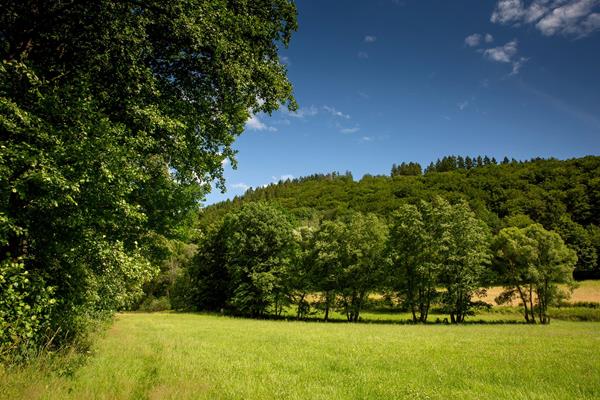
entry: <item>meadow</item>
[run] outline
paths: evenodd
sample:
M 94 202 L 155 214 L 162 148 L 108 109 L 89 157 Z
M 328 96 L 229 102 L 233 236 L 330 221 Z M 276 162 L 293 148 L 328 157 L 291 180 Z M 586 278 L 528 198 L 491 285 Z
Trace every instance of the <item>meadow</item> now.
M 587 399 L 600 398 L 600 322 L 555 321 L 547 326 L 533 326 L 522 324 L 410 325 L 367 323 L 335 323 L 258 320 L 199 314 L 157 313 L 124 313 L 116 316 L 114 324 L 95 341 L 88 355 L 64 355 L 42 359 L 27 366 L 0 370 L 0 397 L 4 399 L 384 399 Z M 366 314 L 365 318 L 372 318 L 378 314 Z

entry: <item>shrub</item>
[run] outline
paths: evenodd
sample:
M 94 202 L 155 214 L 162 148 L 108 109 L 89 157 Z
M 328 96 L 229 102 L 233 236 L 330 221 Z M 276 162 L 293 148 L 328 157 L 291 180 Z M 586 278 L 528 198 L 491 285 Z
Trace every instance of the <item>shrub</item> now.
M 150 296 L 139 306 L 139 311 L 151 312 L 166 311 L 171 309 L 171 304 L 169 298 L 165 296 L 159 298 L 155 298 Z
M 37 275 L 30 275 L 22 261 L 3 260 L 0 264 L 0 361 L 6 357 L 23 358 L 29 352 L 34 350 L 42 345 L 44 341 L 49 339 L 46 331 L 48 327 L 48 320 L 56 302 L 53 296 L 54 288 L 46 286 L 44 280 Z

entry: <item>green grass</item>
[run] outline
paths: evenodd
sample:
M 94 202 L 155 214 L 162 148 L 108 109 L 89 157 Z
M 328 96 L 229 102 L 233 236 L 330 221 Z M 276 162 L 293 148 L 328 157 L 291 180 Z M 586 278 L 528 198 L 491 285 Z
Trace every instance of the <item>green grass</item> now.
M 31 366 L 0 371 L 0 397 L 8 399 L 349 399 L 584 399 L 600 398 L 600 323 L 555 321 L 549 326 L 507 325 L 425 325 L 361 324 L 249 320 L 207 315 L 162 313 L 158 314 L 122 314 L 96 345 L 84 364 L 75 368 L 64 367 L 60 362 L 45 362 Z

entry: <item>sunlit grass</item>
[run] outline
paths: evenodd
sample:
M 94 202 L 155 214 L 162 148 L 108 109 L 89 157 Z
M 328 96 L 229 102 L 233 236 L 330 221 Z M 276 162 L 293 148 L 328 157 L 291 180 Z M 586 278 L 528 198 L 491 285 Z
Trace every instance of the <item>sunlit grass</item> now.
M 49 372 L 51 366 L 19 369 L 0 372 L 0 397 L 10 399 L 320 399 L 439 399 L 592 399 L 600 396 L 600 323 L 567 322 L 557 321 L 548 326 L 506 325 L 426 325 L 364 324 L 253 320 L 208 315 L 164 313 L 160 314 L 120 314 L 112 327 L 98 343 L 86 363 L 73 371 L 63 369 L 62 374 Z

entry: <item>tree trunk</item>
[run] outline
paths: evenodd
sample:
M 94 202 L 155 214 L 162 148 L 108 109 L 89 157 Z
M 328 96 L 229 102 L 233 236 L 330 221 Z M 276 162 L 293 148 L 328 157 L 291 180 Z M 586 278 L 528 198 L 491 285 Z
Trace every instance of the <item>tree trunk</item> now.
M 330 296 L 329 292 L 326 292 L 325 299 L 325 311 L 324 320 L 326 323 L 329 319 L 329 310 Z
M 531 284 L 530 283 L 529 290 L 529 297 L 530 307 L 531 319 L 531 323 L 535 324 L 536 323 L 535 316 L 533 300 L 533 289 Z
M 530 323 L 529 313 L 528 309 L 527 300 L 525 297 L 525 295 L 522 289 L 519 285 L 516 285 L 516 287 L 518 291 L 524 308 L 524 312 L 526 323 Z

